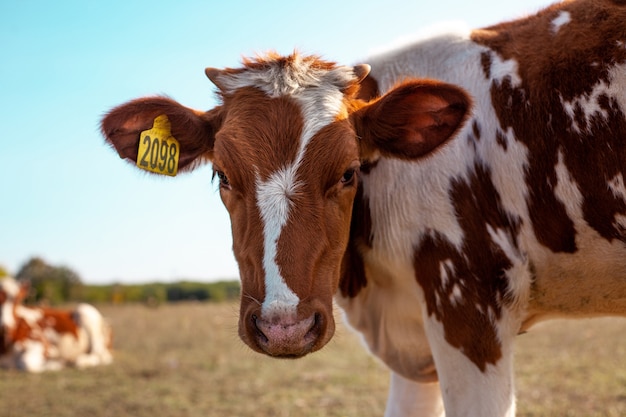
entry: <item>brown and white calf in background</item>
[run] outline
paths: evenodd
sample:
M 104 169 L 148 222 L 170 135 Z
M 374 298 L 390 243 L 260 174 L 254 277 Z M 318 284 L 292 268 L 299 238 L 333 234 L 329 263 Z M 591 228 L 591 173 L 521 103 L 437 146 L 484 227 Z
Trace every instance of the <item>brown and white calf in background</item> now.
M 32 372 L 40 372 L 48 370 L 58 370 L 68 365 L 81 368 L 112 363 L 111 346 L 111 329 L 96 308 L 88 304 L 79 304 L 74 310 L 66 310 L 37 307 L 29 307 L 22 304 L 28 293 L 30 286 L 25 283 L 20 283 L 9 277 L 0 282 L 0 343 L 0 367 L 14 368 Z
M 233 248 L 240 270 L 242 292 L 239 331 L 242 340 L 256 351 L 278 357 L 299 357 L 323 347 L 333 335 L 332 298 L 334 294 L 352 326 L 361 333 L 370 350 L 387 364 L 393 373 L 386 416 L 440 416 L 455 416 L 498 417 L 515 415 L 513 352 L 515 336 L 535 323 L 553 317 L 626 315 L 626 6 L 607 0 L 585 0 L 560 3 L 527 18 L 479 30 L 434 37 L 370 58 L 370 66 L 342 67 L 313 57 L 273 55 L 246 61 L 241 69 L 205 70 L 219 90 L 223 103 L 207 112 L 192 110 L 164 97 L 141 98 L 112 110 L 102 121 L 103 133 L 122 158 L 143 163 L 138 151 L 141 135 L 166 115 L 180 147 L 179 169 L 190 170 L 202 162 L 211 161 L 232 222 Z M 414 78 L 431 77 L 444 82 Z

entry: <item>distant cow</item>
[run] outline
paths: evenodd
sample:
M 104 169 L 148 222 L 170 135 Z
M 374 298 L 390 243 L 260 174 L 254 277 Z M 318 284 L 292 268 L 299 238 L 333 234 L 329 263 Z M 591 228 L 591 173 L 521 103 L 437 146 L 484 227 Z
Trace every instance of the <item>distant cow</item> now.
M 585 0 L 560 3 L 531 17 L 467 33 L 438 36 L 372 58 L 369 66 L 342 67 L 315 57 L 270 55 L 244 61 L 243 68 L 205 71 L 221 94 L 222 103 L 208 112 L 191 110 L 166 97 L 141 98 L 114 109 L 102 120 L 103 133 L 121 156 L 145 167 L 149 165 L 190 170 L 203 161 L 211 161 L 223 201 L 231 216 L 234 252 L 240 268 L 242 291 L 239 334 L 253 350 L 277 357 L 299 357 L 323 347 L 333 335 L 332 295 L 370 348 L 393 372 L 386 416 L 441 416 L 472 416 L 514 416 L 513 348 L 515 336 L 539 321 L 551 318 L 626 315 L 626 6 L 607 0 Z M 165 118 L 171 125 L 160 134 L 177 139 L 179 144 L 137 152 L 153 125 L 165 126 Z M 169 152 L 180 147 L 180 158 Z
M 111 331 L 99 312 L 92 305 L 80 304 L 73 310 L 64 310 L 23 306 L 22 302 L 29 290 L 29 285 L 18 282 L 12 278 L 4 278 L 0 283 L 0 336 L 0 367 L 15 368 L 31 372 L 40 372 L 48 370 L 57 370 L 67 365 L 75 366 L 80 368 L 112 363 L 112 356 L 110 350 Z

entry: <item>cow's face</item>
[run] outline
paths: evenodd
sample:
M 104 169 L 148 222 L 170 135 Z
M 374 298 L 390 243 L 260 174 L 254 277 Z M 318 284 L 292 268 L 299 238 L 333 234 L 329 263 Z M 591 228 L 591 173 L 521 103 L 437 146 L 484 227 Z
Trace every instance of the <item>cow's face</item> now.
M 255 88 L 242 88 L 224 99 L 225 119 L 216 136 L 213 162 L 214 172 L 220 183 L 220 195 L 230 215 L 233 235 L 233 249 L 239 265 L 242 287 L 240 334 L 243 340 L 254 349 L 275 356 L 300 356 L 324 345 L 333 334 L 332 298 L 339 281 L 341 260 L 347 244 L 353 202 L 358 183 L 359 151 L 355 133 L 347 118 L 341 94 L 336 94 L 335 101 L 327 114 L 318 115 L 321 126 L 312 126 L 303 116 L 299 101 L 291 97 L 270 97 Z M 323 103 L 310 103 L 317 110 Z
M 172 124 L 172 135 L 180 141 L 182 170 L 193 165 L 193 161 L 203 157 L 212 160 L 215 176 L 219 181 L 220 195 L 231 217 L 234 252 L 239 265 L 242 291 L 239 331 L 241 338 L 254 350 L 278 357 L 299 357 L 322 347 L 333 335 L 332 296 L 337 290 L 341 276 L 342 262 L 349 239 L 353 204 L 359 183 L 359 168 L 362 160 L 371 160 L 383 155 L 408 159 L 419 159 L 449 138 L 463 121 L 469 108 L 469 98 L 457 88 L 430 81 L 406 82 L 381 98 L 368 103 L 355 98 L 359 83 L 368 74 L 369 66 L 339 67 L 316 59 L 292 55 L 247 62 L 243 70 L 207 70 L 207 75 L 220 88 L 223 104 L 207 113 L 194 112 L 166 99 L 158 98 L 137 100 L 114 110 L 103 120 L 103 132 L 122 156 L 136 160 L 138 133 L 150 127 L 155 117 L 166 113 Z
M 10 277 L 6 277 L 0 281 L 0 326 L 4 332 L 12 331 L 15 327 L 15 307 L 21 303 L 27 296 L 30 289 L 29 284 L 25 282 L 21 283 Z

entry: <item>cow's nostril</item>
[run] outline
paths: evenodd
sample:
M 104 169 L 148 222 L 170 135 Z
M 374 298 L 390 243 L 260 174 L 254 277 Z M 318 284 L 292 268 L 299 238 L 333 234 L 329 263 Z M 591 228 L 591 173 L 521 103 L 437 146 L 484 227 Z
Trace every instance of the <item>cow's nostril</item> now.
M 269 341 L 267 337 L 259 327 L 258 324 L 258 320 L 257 316 L 253 314 L 251 317 L 251 320 L 256 333 L 262 343 L 268 343 Z
M 318 337 L 320 336 L 322 324 L 322 315 L 319 313 L 315 313 L 314 316 L 314 321 L 313 323 L 305 335 L 305 340 L 309 341 L 314 340 Z

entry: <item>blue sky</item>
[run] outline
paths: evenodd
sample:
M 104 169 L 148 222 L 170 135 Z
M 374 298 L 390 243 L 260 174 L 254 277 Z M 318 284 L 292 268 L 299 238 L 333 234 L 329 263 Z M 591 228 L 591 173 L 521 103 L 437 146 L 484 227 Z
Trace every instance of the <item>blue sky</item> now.
M 31 256 L 40 256 L 53 265 L 66 265 L 77 272 L 88 283 L 167 281 L 182 279 L 209 280 L 237 278 L 237 267 L 231 252 L 230 223 L 211 178 L 210 165 L 172 179 L 145 174 L 124 163 L 105 145 L 98 128 L 100 118 L 109 108 L 141 95 L 166 94 L 190 107 L 208 110 L 216 104 L 213 87 L 203 74 L 204 67 L 237 66 L 242 57 L 269 50 L 287 54 L 295 49 L 346 64 L 360 63 L 373 50 L 442 21 L 465 21 L 469 27 L 480 27 L 532 13 L 551 2 L 547 0 L 518 1 L 486 0 L 464 1 L 442 0 L 431 2 L 413 0 L 357 1 L 203 1 L 181 0 L 168 2 L 123 0 L 93 1 L 1 1 L 0 8 L 0 264 L 14 274 Z

